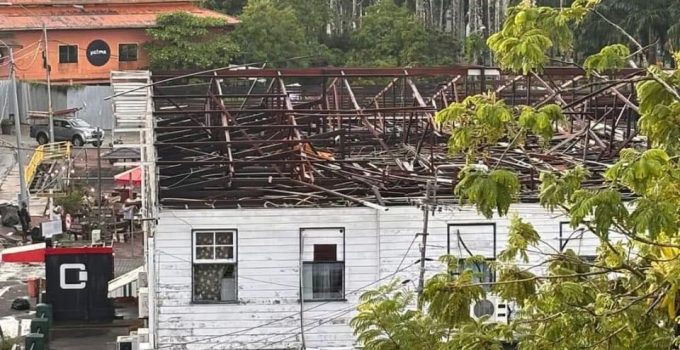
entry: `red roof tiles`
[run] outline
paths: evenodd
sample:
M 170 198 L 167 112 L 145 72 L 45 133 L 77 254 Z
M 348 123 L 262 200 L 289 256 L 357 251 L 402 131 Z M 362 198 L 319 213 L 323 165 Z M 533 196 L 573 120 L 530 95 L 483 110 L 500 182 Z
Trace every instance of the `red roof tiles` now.
M 59 0 L 50 2 L 62 4 L 58 6 L 33 4 L 43 4 L 47 0 L 20 0 L 12 2 L 12 6 L 0 7 L 0 31 L 42 30 L 43 22 L 49 30 L 96 29 L 129 28 L 144 28 L 153 27 L 156 23 L 156 18 L 159 14 L 183 11 L 202 17 L 211 17 L 223 19 L 226 25 L 233 25 L 239 22 L 236 18 L 213 11 L 201 8 L 188 1 L 178 1 L 150 2 L 150 0 L 133 0 L 122 3 L 118 3 L 122 0 L 108 0 L 105 4 L 103 0 Z M 63 6 L 67 4 L 78 4 L 82 6 Z M 19 3 L 28 5 L 26 6 L 15 6 Z

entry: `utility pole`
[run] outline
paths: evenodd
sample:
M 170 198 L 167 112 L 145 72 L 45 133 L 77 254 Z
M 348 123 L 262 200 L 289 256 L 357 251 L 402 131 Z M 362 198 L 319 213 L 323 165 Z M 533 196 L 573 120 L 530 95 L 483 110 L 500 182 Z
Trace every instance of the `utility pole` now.
M 8 48 L 10 61 L 10 67 L 12 87 L 12 91 L 14 106 L 14 117 L 15 129 L 17 140 L 17 163 L 19 168 L 20 192 L 20 202 L 25 203 L 28 207 L 29 203 L 29 198 L 25 181 L 24 172 L 24 163 L 22 147 L 21 131 L 18 99 L 16 77 L 16 68 L 13 53 L 13 49 L 2 42 Z
M 97 127 L 97 150 L 98 184 L 98 228 L 102 229 L 102 189 L 101 168 L 101 146 L 102 142 L 101 135 L 102 137 L 101 129 Z
M 301 233 L 300 237 L 299 262 L 299 272 L 300 286 L 299 290 L 300 306 L 300 324 L 301 346 L 301 350 L 306 350 L 305 332 L 304 325 L 304 273 L 303 269 L 304 265 L 303 261 L 304 237 Z
M 44 62 L 46 73 L 47 90 L 48 102 L 48 111 L 49 133 L 49 139 L 51 143 L 55 142 L 54 135 L 53 115 L 53 111 L 51 91 L 51 67 L 49 61 L 49 54 L 47 34 L 47 29 L 45 24 L 43 23 L 44 48 L 44 52 L 45 62 Z
M 417 301 L 418 310 L 422 310 L 422 296 L 424 288 L 425 269 L 428 229 L 430 206 L 430 194 L 432 186 L 432 182 L 427 180 L 425 198 L 423 202 L 422 208 L 423 212 L 423 230 L 420 234 L 422 238 L 420 250 L 421 254 L 420 261 L 420 272 L 418 286 L 418 303 Z
M 49 48 L 47 36 L 47 29 L 45 24 L 43 21 L 43 42 L 44 66 L 46 73 L 47 90 L 48 104 L 48 113 L 49 135 L 49 143 L 55 143 L 54 133 L 53 114 L 53 110 L 51 90 L 51 67 L 49 61 Z M 53 195 L 54 191 L 50 187 L 49 192 L 48 203 L 49 217 L 51 220 L 54 212 L 54 197 Z

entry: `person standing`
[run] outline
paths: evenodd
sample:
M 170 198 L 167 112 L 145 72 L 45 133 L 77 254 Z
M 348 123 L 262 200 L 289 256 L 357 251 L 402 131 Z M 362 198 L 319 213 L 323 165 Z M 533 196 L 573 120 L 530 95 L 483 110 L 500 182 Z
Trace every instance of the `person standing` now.
M 29 233 L 30 228 L 31 220 L 30 214 L 28 210 L 27 205 L 24 201 L 21 208 L 19 212 L 19 217 L 22 228 L 23 237 L 23 241 L 26 242 L 27 240 L 27 236 Z
M 134 216 L 135 206 L 129 198 L 124 203 L 122 209 L 123 214 L 123 218 L 126 223 L 126 227 L 128 231 L 128 234 L 123 236 L 126 243 L 130 235 L 134 234 Z

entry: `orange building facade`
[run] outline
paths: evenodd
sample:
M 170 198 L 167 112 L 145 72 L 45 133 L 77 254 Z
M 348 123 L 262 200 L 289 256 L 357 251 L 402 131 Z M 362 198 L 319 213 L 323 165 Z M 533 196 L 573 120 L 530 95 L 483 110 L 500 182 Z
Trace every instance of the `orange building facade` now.
M 9 72 L 9 50 L 2 42 L 12 48 L 17 69 L 17 78 L 30 81 L 46 81 L 44 53 L 44 27 L 47 33 L 47 49 L 52 82 L 59 84 L 84 84 L 109 83 L 110 71 L 145 69 L 149 66 L 148 57 L 144 50 L 144 45 L 148 40 L 146 30 L 156 25 L 157 16 L 164 13 L 183 11 L 202 17 L 214 17 L 223 19 L 226 26 L 232 26 L 239 22 L 235 18 L 200 8 L 190 1 L 124 0 L 15 0 L 10 4 L 0 7 L 0 70 L 0 77 L 6 77 Z

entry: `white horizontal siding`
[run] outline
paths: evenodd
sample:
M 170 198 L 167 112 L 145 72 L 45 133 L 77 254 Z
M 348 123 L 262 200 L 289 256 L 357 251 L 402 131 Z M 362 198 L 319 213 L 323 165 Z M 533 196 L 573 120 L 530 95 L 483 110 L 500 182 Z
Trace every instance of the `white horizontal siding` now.
M 302 209 L 179 210 L 162 212 L 155 236 L 155 262 L 157 274 L 157 326 L 158 346 L 176 349 L 222 349 L 295 348 L 300 346 L 299 262 L 301 228 L 343 228 L 345 245 L 337 254 L 344 254 L 346 301 L 324 303 L 304 302 L 304 320 L 307 347 L 352 346 L 355 342 L 349 323 L 361 293 L 395 278 L 406 282 L 406 286 L 413 289 L 418 278 L 421 238 L 415 235 L 423 231 L 423 212 L 414 207 L 396 207 L 384 212 L 366 208 Z M 237 240 L 238 258 L 237 285 L 239 304 L 192 304 L 191 231 L 199 229 L 234 229 L 238 231 Z M 467 252 L 460 253 L 455 230 L 460 230 L 461 237 L 472 253 L 494 258 L 506 244 L 509 218 L 485 219 L 470 208 L 450 208 L 429 217 L 427 257 L 433 260 L 426 263 L 428 276 L 442 270 L 437 258 L 448 253 L 467 258 Z M 564 217 L 546 212 L 536 204 L 513 205 L 511 212 L 534 224 L 544 241 L 552 247 L 559 249 L 560 222 L 566 221 Z M 598 244 L 585 235 L 580 243 L 575 240 L 568 243 L 593 248 Z M 326 243 L 323 234 L 311 234 L 307 243 Z M 529 265 L 538 263 L 541 256 L 531 255 Z M 474 226 L 474 224 L 495 224 L 495 238 L 492 226 Z M 309 258 L 311 252 L 306 250 L 305 259 Z

